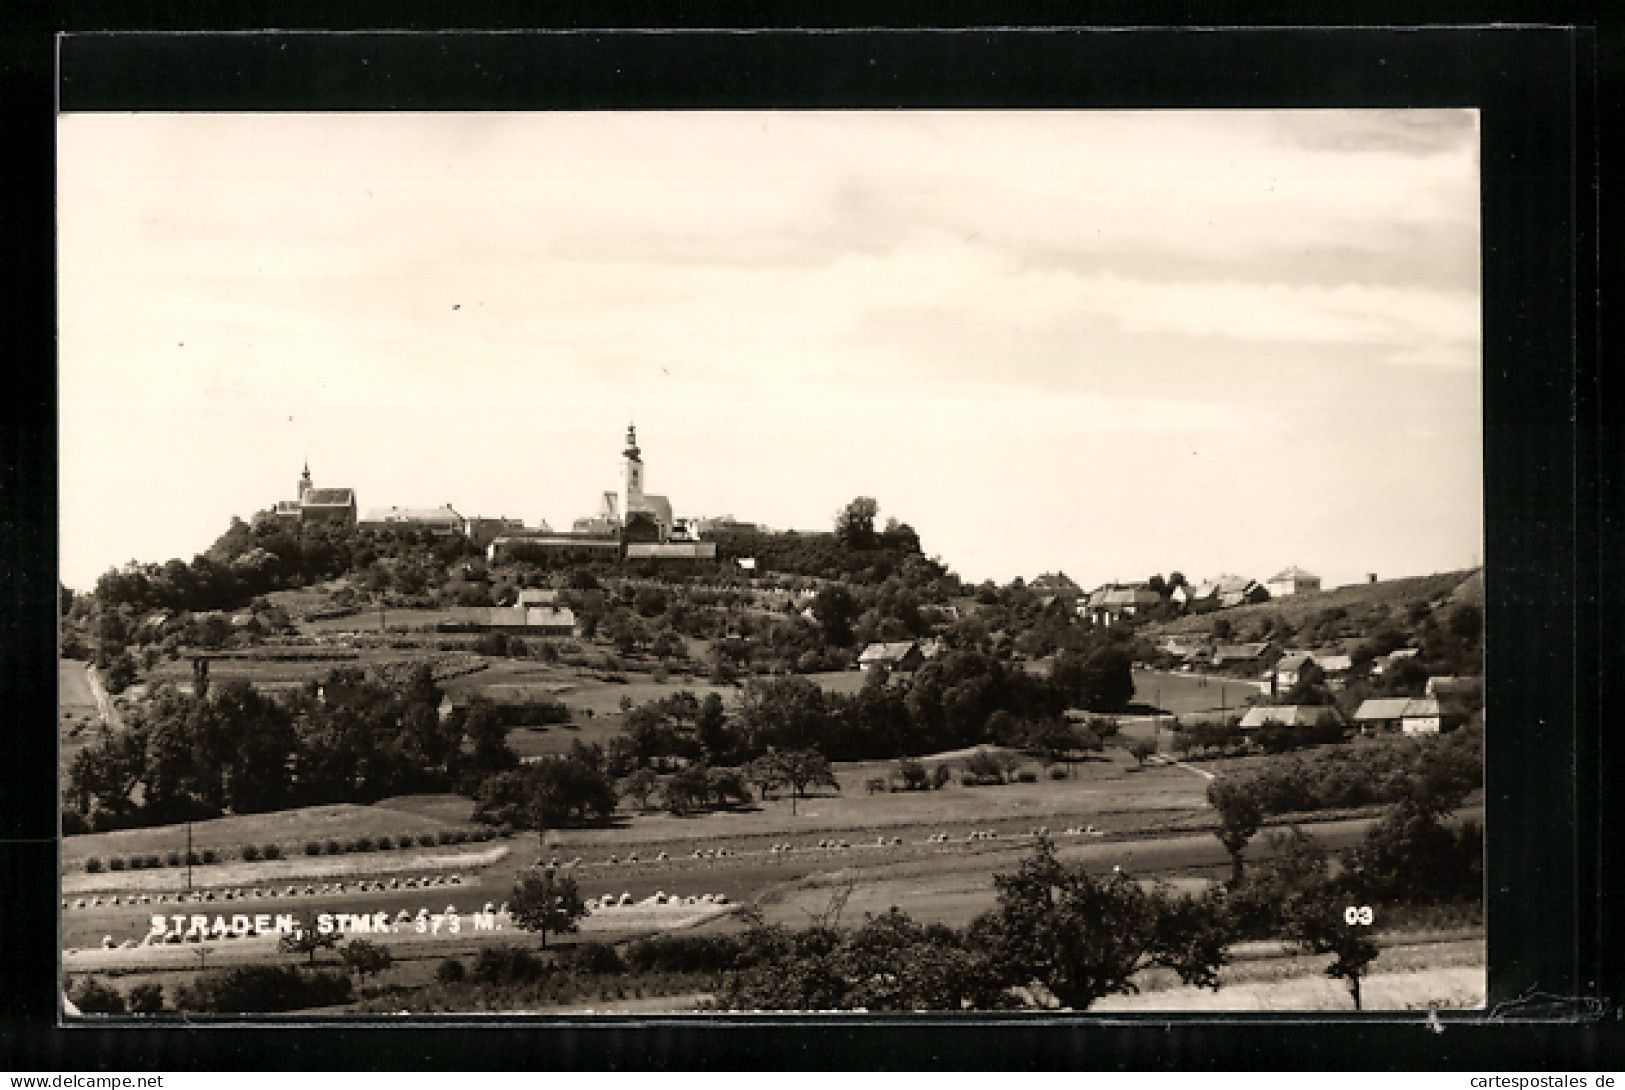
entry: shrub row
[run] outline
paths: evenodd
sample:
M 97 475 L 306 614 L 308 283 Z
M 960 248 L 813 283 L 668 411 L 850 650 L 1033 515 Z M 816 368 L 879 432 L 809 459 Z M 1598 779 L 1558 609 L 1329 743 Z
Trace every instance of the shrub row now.
M 189 857 L 174 851 L 161 856 L 155 853 L 143 855 L 113 856 L 105 860 L 101 857 L 93 856 L 86 859 L 84 868 L 87 873 L 96 874 L 105 870 L 117 872 L 176 867 L 187 865 L 211 865 L 220 861 L 220 855 L 211 848 L 202 851 L 190 853 Z
M 489 841 L 500 835 L 511 835 L 511 831 L 481 827 L 472 829 L 445 829 L 434 833 L 402 834 L 398 839 L 385 834 L 379 837 L 361 836 L 345 841 L 330 838 L 324 841 L 312 840 L 305 843 L 304 854 L 308 856 L 332 855 L 436 846 Z M 116 872 L 194 865 L 214 865 L 224 859 L 214 848 L 192 853 L 189 860 L 180 852 L 173 851 L 161 856 L 157 854 L 86 858 L 84 868 L 87 873 L 98 874 L 105 870 Z M 237 849 L 237 856 L 245 862 L 274 861 L 283 857 L 283 850 L 276 842 L 262 845 L 244 844 Z

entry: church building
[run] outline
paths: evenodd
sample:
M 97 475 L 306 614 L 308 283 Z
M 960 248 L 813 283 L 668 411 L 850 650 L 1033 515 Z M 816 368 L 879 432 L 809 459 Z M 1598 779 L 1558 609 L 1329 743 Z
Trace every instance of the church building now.
M 350 488 L 317 488 L 313 485 L 308 461 L 296 486 L 297 499 L 278 501 L 271 513 L 276 519 L 289 522 L 317 522 L 336 523 L 353 528 L 357 520 L 357 504 L 354 490 Z

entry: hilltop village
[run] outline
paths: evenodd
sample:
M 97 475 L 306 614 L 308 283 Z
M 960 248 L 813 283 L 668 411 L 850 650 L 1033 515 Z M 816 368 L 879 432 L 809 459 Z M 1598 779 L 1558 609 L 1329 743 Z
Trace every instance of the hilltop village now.
M 567 531 L 444 508 L 359 510 L 352 488 L 316 486 L 307 465 L 293 497 L 233 524 L 197 558 L 113 569 L 86 592 L 62 591 L 61 704 L 64 958 L 77 1000 L 107 1010 L 267 1010 L 350 1003 L 355 1009 L 558 1009 L 628 990 L 741 1009 L 1085 1006 L 1147 983 L 1155 957 L 1081 987 L 1022 943 L 1029 912 L 992 879 L 1049 867 L 1057 881 L 1087 884 L 1146 928 L 1147 958 L 1175 918 L 1207 937 L 1181 947 L 1179 979 L 1242 988 L 1223 951 L 1242 938 L 1286 939 L 1284 975 L 1319 977 L 1320 956 L 1347 939 L 1353 1001 L 1381 956 L 1360 932 L 1318 931 L 1306 905 L 1374 904 L 1391 944 L 1442 918 L 1455 945 L 1437 966 L 1482 964 L 1482 573 L 1450 572 L 1326 588 L 1305 569 L 1191 581 L 1178 571 L 1085 589 L 1057 570 L 1002 585 L 964 583 L 871 497 L 854 497 L 822 531 L 774 531 L 729 517 L 676 516 L 670 499 L 646 492 L 644 453 L 628 427 L 617 489 Z M 356 983 L 262 919 L 315 921 L 322 912 L 372 920 L 344 946 Z M 890 998 L 868 992 L 877 948 L 922 968 Z M 488 928 L 419 941 L 412 919 L 474 911 Z M 207 915 L 206 933 L 148 934 L 151 912 Z M 1110 876 L 1138 861 L 1146 881 L 1175 875 L 1195 892 L 1183 899 Z M 872 920 L 860 929 L 836 927 L 847 897 Z M 1471 1003 L 1439 976 L 1427 1001 Z M 822 946 L 796 937 L 809 916 L 824 919 Z M 116 970 L 146 982 L 120 992 L 100 976 Z M 711 924 L 703 951 L 676 932 Z M 205 944 L 219 968 L 197 973 Z

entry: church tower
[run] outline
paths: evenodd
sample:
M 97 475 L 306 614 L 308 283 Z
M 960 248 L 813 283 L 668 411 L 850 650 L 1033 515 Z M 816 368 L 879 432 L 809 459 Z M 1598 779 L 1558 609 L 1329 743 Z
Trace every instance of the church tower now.
M 297 497 L 298 501 L 303 502 L 307 494 L 313 487 L 311 476 L 307 459 L 297 487 Z
M 640 451 L 637 444 L 634 425 L 629 424 L 626 437 L 626 447 L 623 453 L 623 478 L 625 497 L 623 511 L 627 517 L 634 511 L 642 508 L 644 492 L 643 466 Z

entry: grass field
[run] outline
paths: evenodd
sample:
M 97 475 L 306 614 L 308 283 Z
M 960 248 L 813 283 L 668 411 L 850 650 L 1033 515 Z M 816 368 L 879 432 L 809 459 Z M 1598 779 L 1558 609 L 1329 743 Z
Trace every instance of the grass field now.
M 1181 717 L 1195 719 L 1218 718 L 1224 711 L 1235 712 L 1250 699 L 1261 696 L 1258 686 L 1249 682 L 1215 676 L 1149 670 L 1134 670 L 1135 691 L 1134 702 Z
M 435 833 L 444 828 L 462 827 L 462 823 L 394 806 L 337 804 L 259 814 L 224 817 L 191 823 L 192 850 L 232 850 L 243 844 L 277 844 L 285 855 L 301 854 L 307 840 L 346 839 L 369 836 Z M 66 837 L 62 841 L 62 865 L 65 873 L 82 872 L 87 858 L 158 854 L 186 850 L 187 826 L 179 824 Z

